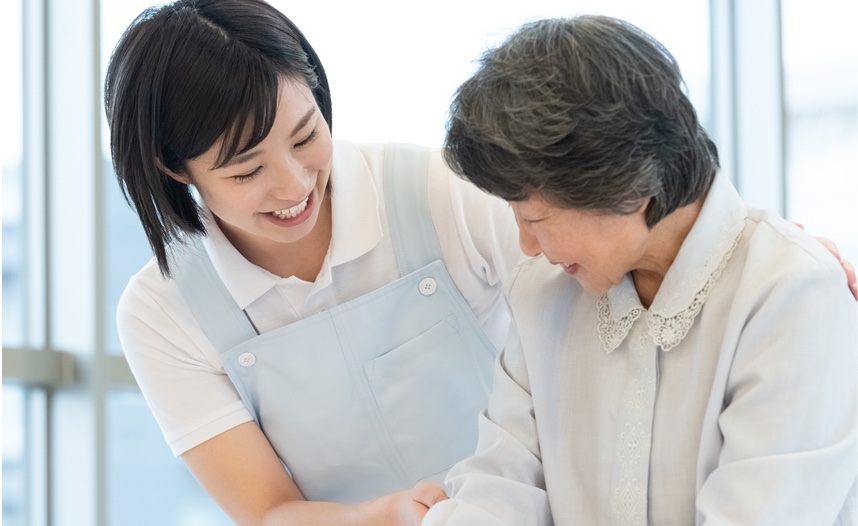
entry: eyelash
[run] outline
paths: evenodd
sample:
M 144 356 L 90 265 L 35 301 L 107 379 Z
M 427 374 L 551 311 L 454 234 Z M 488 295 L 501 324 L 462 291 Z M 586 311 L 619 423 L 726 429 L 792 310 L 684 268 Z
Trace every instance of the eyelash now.
M 238 182 L 242 182 L 250 180 L 254 177 L 261 171 L 262 167 L 260 166 L 248 174 L 240 175 L 233 176 L 233 179 Z M 314 129 L 308 137 L 301 141 L 295 144 L 295 148 L 301 148 L 311 143 L 317 136 L 317 131 Z
M 315 128 L 308 137 L 295 145 L 298 148 L 305 146 L 310 143 L 316 138 L 317 134 L 317 132 Z
M 261 170 L 261 166 L 247 174 L 233 176 L 233 179 L 238 182 L 243 182 L 251 179 L 257 175 Z

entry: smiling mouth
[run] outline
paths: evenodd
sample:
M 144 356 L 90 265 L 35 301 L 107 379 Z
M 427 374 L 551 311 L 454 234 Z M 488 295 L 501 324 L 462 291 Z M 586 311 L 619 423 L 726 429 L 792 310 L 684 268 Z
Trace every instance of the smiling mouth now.
M 303 201 L 292 207 L 284 209 L 270 212 L 270 213 L 279 219 L 290 219 L 295 217 L 302 213 L 306 208 L 308 204 L 309 194 Z

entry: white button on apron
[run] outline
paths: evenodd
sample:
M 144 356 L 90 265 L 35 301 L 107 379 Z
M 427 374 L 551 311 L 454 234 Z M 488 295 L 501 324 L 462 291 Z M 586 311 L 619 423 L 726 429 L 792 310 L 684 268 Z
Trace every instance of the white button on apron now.
M 332 297 L 292 302 L 310 315 L 320 306 L 332 307 L 322 316 L 311 316 L 259 336 L 245 314 L 231 298 L 205 251 L 197 242 L 179 251 L 183 263 L 176 265 L 178 285 L 222 356 L 244 345 L 222 362 L 250 415 L 264 426 L 266 436 L 308 500 L 354 502 L 373 498 L 412 486 L 420 479 L 442 484 L 448 467 L 474 452 L 477 442 L 476 417 L 486 405 L 495 349 L 446 271 L 425 198 L 428 150 L 416 148 L 422 155 L 390 155 L 385 157 L 385 204 L 400 277 L 366 295 L 344 302 Z M 442 444 L 412 438 L 432 436 L 440 428 L 448 435 Z M 437 373 L 447 379 L 436 397 L 421 396 L 437 386 Z M 391 147 L 388 152 L 410 154 L 412 147 Z M 427 296 L 426 301 L 414 301 L 414 287 Z M 389 330 L 390 319 L 397 319 L 397 330 Z M 406 407 L 401 400 L 415 400 L 417 404 Z M 297 373 L 301 381 L 287 380 Z M 319 439 L 320 428 L 326 436 Z
M 433 294 L 437 287 L 436 281 L 431 278 L 425 278 L 420 281 L 418 287 L 421 294 L 425 296 L 429 296 Z
M 240 355 L 239 354 L 238 361 L 239 364 L 245 367 L 249 367 L 255 364 L 256 358 L 254 354 L 247 352 Z

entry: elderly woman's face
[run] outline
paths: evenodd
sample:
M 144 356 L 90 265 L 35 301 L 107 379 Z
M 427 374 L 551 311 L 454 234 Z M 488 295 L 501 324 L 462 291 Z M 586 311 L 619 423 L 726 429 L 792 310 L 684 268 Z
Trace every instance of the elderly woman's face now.
M 532 196 L 526 200 L 510 204 L 515 214 L 519 229 L 521 247 L 524 253 L 532 257 L 543 253 L 550 263 L 563 266 L 565 271 L 576 278 L 585 290 L 597 295 L 605 293 L 611 287 L 621 282 L 626 274 L 642 265 L 650 237 L 644 217 L 647 201 L 635 213 L 627 215 L 602 214 L 584 210 L 557 208 L 538 196 Z

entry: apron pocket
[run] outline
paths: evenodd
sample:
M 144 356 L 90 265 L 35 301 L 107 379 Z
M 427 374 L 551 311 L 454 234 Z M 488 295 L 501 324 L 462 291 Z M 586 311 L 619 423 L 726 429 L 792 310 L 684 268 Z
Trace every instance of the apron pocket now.
M 364 365 L 364 369 L 380 412 L 395 447 L 413 476 L 415 482 L 447 470 L 454 464 L 474 452 L 477 438 L 477 416 L 486 406 L 488 393 L 475 364 L 475 349 L 468 348 L 460 334 L 455 315 L 449 315 L 416 337 Z M 490 369 L 492 360 L 487 358 L 485 366 Z

